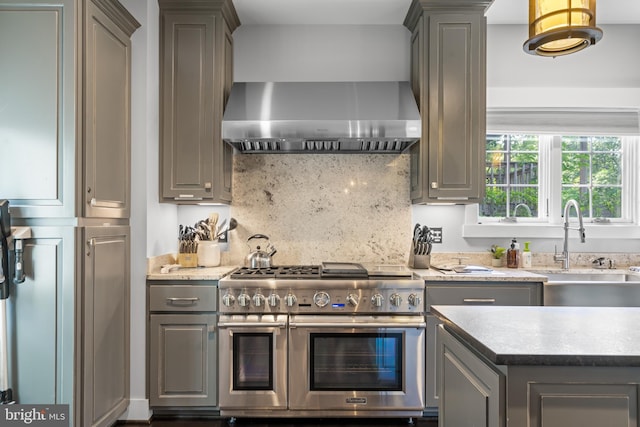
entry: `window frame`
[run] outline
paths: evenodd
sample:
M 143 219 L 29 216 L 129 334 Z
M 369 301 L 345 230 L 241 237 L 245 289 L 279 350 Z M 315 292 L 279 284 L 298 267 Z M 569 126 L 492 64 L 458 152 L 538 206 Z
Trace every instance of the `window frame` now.
M 561 238 L 563 232 L 562 203 L 561 199 L 562 185 L 552 185 L 552 183 L 562 183 L 562 136 L 576 134 L 575 132 L 551 135 L 538 132 L 527 132 L 531 134 L 539 134 L 540 149 L 539 160 L 539 208 L 540 216 L 536 218 L 518 218 L 518 222 L 514 223 L 501 222 L 499 218 L 479 217 L 479 203 L 466 205 L 462 237 L 468 238 L 511 237 L 516 234 L 522 237 Z M 621 219 L 613 219 L 607 223 L 594 222 L 592 217 L 584 220 L 590 237 L 599 238 L 636 239 L 640 237 L 640 192 L 640 170 L 637 166 L 640 155 L 640 136 L 620 135 L 622 142 L 622 194 Z M 602 135 L 602 132 L 585 132 L 581 135 Z M 489 132 L 493 134 L 500 132 Z

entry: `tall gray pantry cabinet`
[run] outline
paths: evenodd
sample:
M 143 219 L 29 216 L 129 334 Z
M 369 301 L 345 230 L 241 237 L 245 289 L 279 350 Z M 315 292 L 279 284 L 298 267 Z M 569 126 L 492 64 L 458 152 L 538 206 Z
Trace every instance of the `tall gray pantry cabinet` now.
M 0 197 L 10 200 L 12 224 L 32 227 L 32 238 L 25 242 L 24 265 L 27 277 L 23 284 L 12 286 L 9 310 L 10 379 L 16 402 L 28 404 L 69 404 L 73 426 L 109 426 L 127 409 L 129 398 L 130 177 L 130 98 L 131 36 L 139 24 L 117 0 L 4 0 L 0 6 L 0 131 L 3 165 L 0 169 Z

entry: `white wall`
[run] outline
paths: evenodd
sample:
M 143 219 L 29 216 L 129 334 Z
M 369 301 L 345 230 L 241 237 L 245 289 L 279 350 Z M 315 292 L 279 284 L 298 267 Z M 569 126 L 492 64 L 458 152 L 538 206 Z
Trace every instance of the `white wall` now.
M 146 264 L 147 256 L 170 252 L 175 239 L 171 238 L 167 224 L 176 224 L 177 208 L 169 204 L 159 205 L 158 200 L 158 178 L 159 174 L 158 145 L 159 124 L 158 119 L 158 95 L 159 91 L 158 74 L 158 7 L 156 1 L 123 0 L 122 2 L 142 25 L 132 36 L 132 107 L 131 128 L 132 146 L 131 150 L 132 170 L 131 251 L 131 314 L 130 345 L 131 349 L 130 370 L 130 406 L 122 418 L 132 420 L 148 420 L 150 416 L 148 401 L 146 397 L 146 312 Z
M 489 25 L 487 41 L 487 107 L 638 107 L 640 102 L 640 58 L 635 41 L 640 40 L 640 25 L 602 25 L 604 36 L 600 42 L 580 52 L 563 57 L 549 58 L 535 56 L 524 53 L 521 46 L 527 37 L 527 25 Z
M 306 25 L 272 26 L 248 25 L 239 27 L 234 33 L 234 81 L 408 81 L 410 60 L 409 42 L 410 34 L 406 28 L 400 25 L 361 25 L 357 26 L 337 25 Z

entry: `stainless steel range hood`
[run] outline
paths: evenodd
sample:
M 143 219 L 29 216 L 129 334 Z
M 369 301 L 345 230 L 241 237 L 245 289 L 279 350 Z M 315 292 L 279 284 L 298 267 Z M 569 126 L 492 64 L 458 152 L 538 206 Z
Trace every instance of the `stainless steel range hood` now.
M 420 115 L 415 100 L 408 82 L 246 82 L 234 84 L 223 116 L 222 131 L 223 139 L 243 153 L 331 153 L 335 152 L 356 153 L 395 153 L 403 151 L 419 139 L 421 131 Z

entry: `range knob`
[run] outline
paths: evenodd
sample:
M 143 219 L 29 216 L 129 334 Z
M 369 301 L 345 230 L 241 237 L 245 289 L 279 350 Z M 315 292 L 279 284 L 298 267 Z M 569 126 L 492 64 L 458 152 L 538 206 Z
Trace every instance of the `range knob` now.
M 265 296 L 258 292 L 253 297 L 253 302 L 255 307 L 262 307 L 265 303 Z
M 408 296 L 408 301 L 411 306 L 419 306 L 421 303 L 421 297 L 413 293 Z
M 237 299 L 240 307 L 248 307 L 250 304 L 251 299 L 249 295 L 243 292 L 244 293 L 239 294 Z
M 347 303 L 354 307 L 358 305 L 359 301 L 359 299 L 357 295 L 355 294 L 349 293 L 346 298 Z
M 294 294 L 290 293 L 288 293 L 285 297 L 285 303 L 288 307 L 292 307 L 296 304 L 297 300 L 297 299 Z
M 275 293 L 271 293 L 267 299 L 268 304 L 272 307 L 278 307 L 280 304 L 280 297 Z
M 222 298 L 223 305 L 224 305 L 227 307 L 231 307 L 234 305 L 235 301 L 235 297 L 230 293 L 226 293 Z
M 323 291 L 319 292 L 316 292 L 314 295 L 313 300 L 316 306 L 321 308 L 326 306 L 330 301 L 330 297 L 328 293 Z
M 375 293 L 371 298 L 372 305 L 375 307 L 382 307 L 383 301 L 384 301 L 384 297 L 379 293 Z
M 398 307 L 400 306 L 402 302 L 402 298 L 399 294 L 395 293 L 390 296 L 390 302 L 393 306 Z

